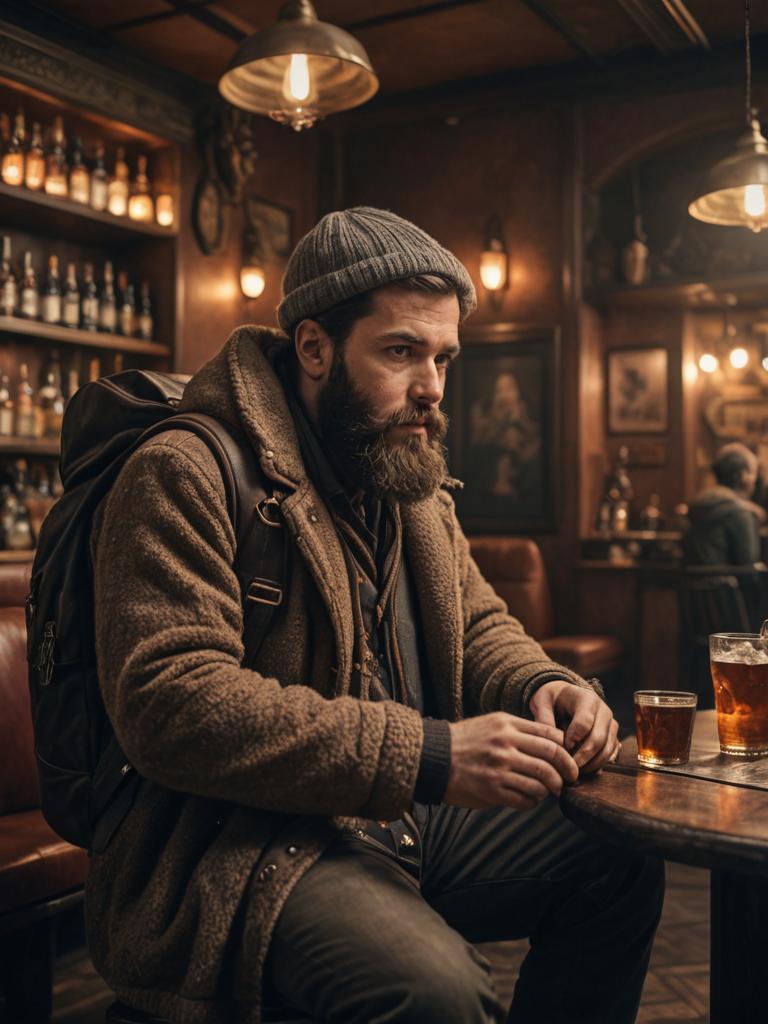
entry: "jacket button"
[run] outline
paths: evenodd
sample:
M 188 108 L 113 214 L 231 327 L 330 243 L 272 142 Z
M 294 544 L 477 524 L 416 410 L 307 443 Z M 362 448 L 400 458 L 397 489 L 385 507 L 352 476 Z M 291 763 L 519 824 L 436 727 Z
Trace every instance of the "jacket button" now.
M 295 856 L 299 852 L 297 847 L 292 845 L 288 847 L 286 851 L 289 856 Z
M 277 869 L 277 865 L 273 863 L 269 863 L 263 868 L 259 874 L 259 881 L 268 881 Z
M 318 517 L 314 514 L 310 514 L 309 518 L 312 523 L 317 523 L 318 521 Z
M 274 457 L 274 452 L 271 450 L 266 450 L 265 453 L 265 457 L 268 459 L 273 459 Z
M 415 846 L 415 841 L 410 835 L 406 833 L 402 837 L 400 841 L 400 845 L 407 848 Z

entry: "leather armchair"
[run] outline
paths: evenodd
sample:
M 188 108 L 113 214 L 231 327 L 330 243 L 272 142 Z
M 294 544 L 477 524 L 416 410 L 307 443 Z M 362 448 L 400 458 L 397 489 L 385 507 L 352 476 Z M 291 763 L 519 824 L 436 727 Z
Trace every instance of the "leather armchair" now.
M 88 863 L 87 853 L 60 839 L 43 820 L 40 805 L 28 689 L 24 603 L 29 587 L 30 563 L 0 564 L 0 806 L 0 939 L 7 1012 L 11 1020 L 46 1021 L 50 1018 L 53 951 L 53 915 L 80 902 Z
M 484 577 L 507 604 L 509 612 L 521 622 L 529 634 L 540 643 L 550 657 L 586 678 L 603 676 L 622 667 L 624 651 L 617 637 L 606 635 L 555 635 L 553 608 L 544 562 L 538 545 L 528 538 L 505 536 L 479 536 L 470 538 L 470 550 Z

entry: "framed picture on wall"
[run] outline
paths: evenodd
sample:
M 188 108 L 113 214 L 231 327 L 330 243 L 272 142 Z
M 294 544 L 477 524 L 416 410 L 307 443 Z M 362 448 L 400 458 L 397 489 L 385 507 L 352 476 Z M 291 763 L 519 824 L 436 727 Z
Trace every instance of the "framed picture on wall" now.
M 245 200 L 244 206 L 245 210 L 246 230 L 259 240 L 262 256 L 265 262 L 271 264 L 285 262 L 292 251 L 292 215 L 289 209 L 264 199 L 248 196 Z
M 607 354 L 607 430 L 613 434 L 628 434 L 663 433 L 668 430 L 668 351 L 662 347 L 645 347 L 609 350 Z
M 446 408 L 452 420 L 448 438 L 450 469 L 466 486 L 455 493 L 458 514 L 464 528 L 470 532 L 513 532 L 555 529 L 557 524 L 559 397 L 559 334 L 553 330 L 526 330 L 496 325 L 469 331 L 462 336 L 462 354 L 450 372 Z

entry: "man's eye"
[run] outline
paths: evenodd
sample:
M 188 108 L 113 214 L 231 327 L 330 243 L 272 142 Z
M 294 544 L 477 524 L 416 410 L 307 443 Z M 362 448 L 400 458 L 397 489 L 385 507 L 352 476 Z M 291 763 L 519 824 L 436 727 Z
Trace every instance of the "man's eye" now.
M 397 345 L 395 346 L 391 346 L 389 350 L 393 355 L 399 358 L 406 357 L 410 352 L 410 346 L 406 345 Z

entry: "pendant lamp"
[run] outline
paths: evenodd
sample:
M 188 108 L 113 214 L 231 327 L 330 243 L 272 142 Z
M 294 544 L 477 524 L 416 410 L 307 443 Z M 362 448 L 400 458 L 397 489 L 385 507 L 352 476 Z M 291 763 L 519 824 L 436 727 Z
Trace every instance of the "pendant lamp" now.
M 275 25 L 251 35 L 240 44 L 219 82 L 219 90 L 225 99 L 239 108 L 268 116 L 299 131 L 312 126 L 318 118 L 362 104 L 378 91 L 378 80 L 364 48 L 352 35 L 337 27 L 319 20 L 310 0 L 287 0 L 281 8 Z
M 756 233 L 768 226 L 768 142 L 761 132 L 757 111 L 751 104 L 750 0 L 745 0 L 746 122 L 747 128 L 737 141 L 734 152 L 714 165 L 705 176 L 700 195 L 689 205 L 688 212 L 696 219 L 716 225 L 748 227 Z

